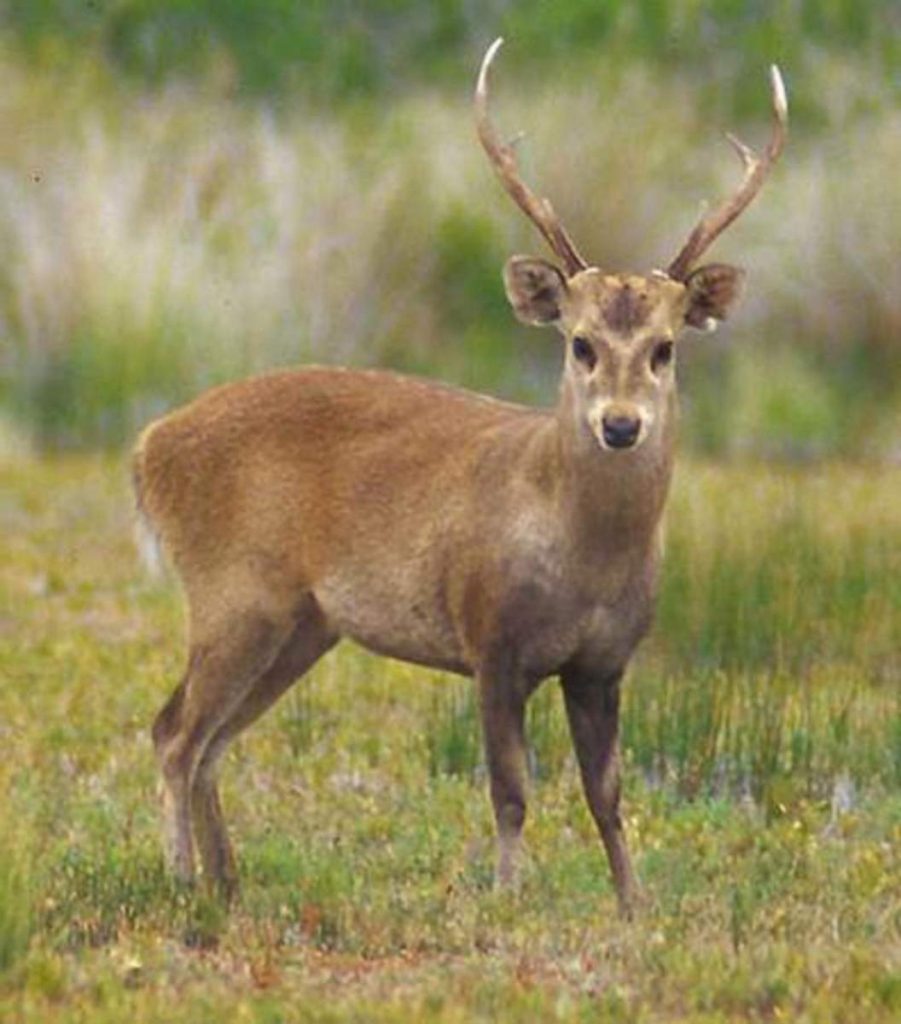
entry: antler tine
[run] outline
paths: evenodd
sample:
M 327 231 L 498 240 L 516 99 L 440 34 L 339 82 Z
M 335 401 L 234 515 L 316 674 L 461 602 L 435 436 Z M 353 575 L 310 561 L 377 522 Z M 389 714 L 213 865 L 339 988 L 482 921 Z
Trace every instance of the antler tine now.
M 745 176 L 737 191 L 717 208 L 701 218 L 683 247 L 668 268 L 667 272 L 674 280 L 684 280 L 693 264 L 721 233 L 738 217 L 754 198 L 783 150 L 787 135 L 788 115 L 788 103 L 783 79 L 777 66 L 773 64 L 770 69 L 774 123 L 769 143 L 763 156 L 759 157 L 747 146 L 732 134 L 726 136 L 738 153 L 745 167 Z
M 477 131 L 482 145 L 507 192 L 542 234 L 555 254 L 561 259 L 569 276 L 587 268 L 588 264 L 580 254 L 558 218 L 549 200 L 538 196 L 520 178 L 514 148 L 500 139 L 489 118 L 487 97 L 489 69 L 503 41 L 500 36 L 491 45 L 484 56 L 478 77 L 474 100 Z

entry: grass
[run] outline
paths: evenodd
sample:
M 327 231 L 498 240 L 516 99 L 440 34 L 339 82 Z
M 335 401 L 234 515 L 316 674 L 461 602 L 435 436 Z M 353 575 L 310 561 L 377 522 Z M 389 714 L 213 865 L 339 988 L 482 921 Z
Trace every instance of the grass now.
M 625 816 L 648 903 L 634 924 L 618 922 L 606 867 L 581 797 L 555 685 L 546 684 L 530 707 L 532 781 L 527 864 L 518 894 L 492 891 L 492 827 L 469 684 L 341 646 L 234 748 L 225 767 L 222 792 L 242 861 L 243 899 L 229 916 L 199 892 L 179 890 L 163 870 L 157 843 L 156 777 L 147 728 L 181 669 L 181 610 L 174 587 L 145 580 L 132 554 L 125 466 L 119 459 L 7 460 L 0 469 L 0 737 L 0 1018 L 12 1021 L 397 1021 L 894 1021 L 901 1010 L 901 717 L 899 671 L 898 471 L 832 466 L 802 471 L 682 464 L 670 510 L 667 568 L 656 632 L 631 670 L 625 692 Z

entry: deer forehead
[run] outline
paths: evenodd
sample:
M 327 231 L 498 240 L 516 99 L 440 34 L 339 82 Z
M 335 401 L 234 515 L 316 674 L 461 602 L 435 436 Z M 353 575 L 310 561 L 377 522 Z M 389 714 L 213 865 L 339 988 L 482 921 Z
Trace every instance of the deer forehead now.
M 569 300 L 564 315 L 565 326 L 572 330 L 627 342 L 652 335 L 674 336 L 683 323 L 687 299 L 686 289 L 683 284 L 663 276 L 626 274 L 605 274 L 594 267 L 574 275 L 568 282 Z

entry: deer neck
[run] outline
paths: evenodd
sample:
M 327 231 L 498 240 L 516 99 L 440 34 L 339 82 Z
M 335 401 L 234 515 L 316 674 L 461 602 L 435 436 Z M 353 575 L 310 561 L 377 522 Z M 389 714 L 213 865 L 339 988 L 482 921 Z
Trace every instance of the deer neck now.
M 564 381 L 555 415 L 560 510 L 580 557 L 591 563 L 594 556 L 607 560 L 614 556 L 643 555 L 656 545 L 657 532 L 671 480 L 675 435 L 676 403 L 673 397 L 649 435 L 637 448 L 625 450 L 604 450 L 576 409 Z

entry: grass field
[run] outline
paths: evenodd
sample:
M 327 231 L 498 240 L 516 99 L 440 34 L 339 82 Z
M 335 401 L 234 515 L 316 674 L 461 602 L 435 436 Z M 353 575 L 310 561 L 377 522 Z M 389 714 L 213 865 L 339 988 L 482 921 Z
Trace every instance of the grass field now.
M 132 553 L 125 460 L 8 461 L 0 470 L 0 1017 L 5 1021 L 554 1021 L 896 1021 L 901 1013 L 901 564 L 901 473 L 893 469 L 681 466 L 670 510 L 667 569 L 657 629 L 631 670 L 625 697 L 625 815 L 647 900 L 635 923 L 619 922 L 604 860 L 583 804 L 554 683 L 542 688 L 531 707 L 532 797 L 526 831 L 529 857 L 520 891 L 512 895 L 491 890 L 492 827 L 469 684 L 340 647 L 237 746 L 224 768 L 223 793 L 241 858 L 243 899 L 229 916 L 199 893 L 179 890 L 165 875 L 157 843 L 156 779 L 148 725 L 181 671 L 181 610 L 175 587 L 145 580 Z

